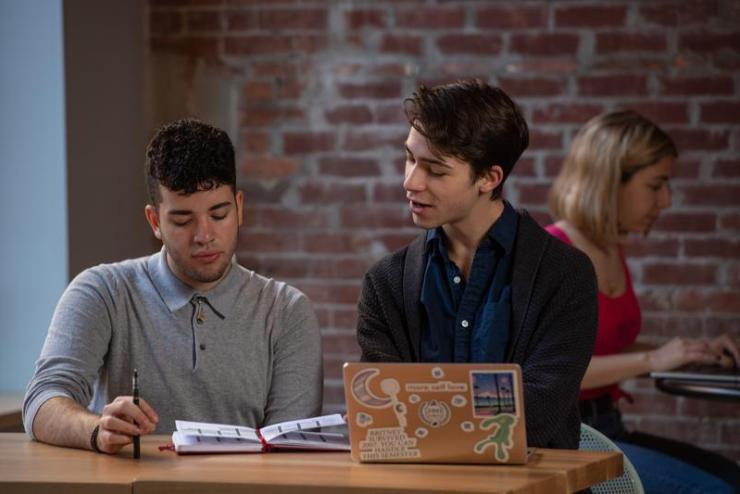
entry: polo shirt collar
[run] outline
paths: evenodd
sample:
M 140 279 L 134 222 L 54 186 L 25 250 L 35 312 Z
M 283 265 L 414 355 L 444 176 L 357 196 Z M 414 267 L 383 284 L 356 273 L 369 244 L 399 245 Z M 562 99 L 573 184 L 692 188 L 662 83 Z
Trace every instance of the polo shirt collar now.
M 159 253 L 151 257 L 148 263 L 153 283 L 170 311 L 175 312 L 187 305 L 194 296 L 204 297 L 215 310 L 224 315 L 226 308 L 230 307 L 231 303 L 228 299 L 228 295 L 239 282 L 241 274 L 235 256 L 232 256 L 230 269 L 226 276 L 213 288 L 205 292 L 200 292 L 184 283 L 173 274 L 167 263 L 165 246 L 163 246 Z

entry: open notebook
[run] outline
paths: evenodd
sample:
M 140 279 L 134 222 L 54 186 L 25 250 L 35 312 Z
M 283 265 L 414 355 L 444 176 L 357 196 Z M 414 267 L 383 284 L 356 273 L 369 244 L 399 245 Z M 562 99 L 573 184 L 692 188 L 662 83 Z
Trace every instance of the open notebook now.
M 316 432 L 314 429 L 344 425 L 344 420 L 340 414 L 331 415 L 279 423 L 257 429 L 232 425 L 182 421 L 176 421 L 176 430 L 171 437 L 177 453 L 216 453 L 265 452 L 275 448 L 335 451 L 349 451 L 349 444 L 346 435 L 334 432 Z
M 517 364 L 345 363 L 343 370 L 352 459 L 362 462 L 489 463 L 505 463 L 522 464 L 527 462 L 527 448 L 521 370 Z

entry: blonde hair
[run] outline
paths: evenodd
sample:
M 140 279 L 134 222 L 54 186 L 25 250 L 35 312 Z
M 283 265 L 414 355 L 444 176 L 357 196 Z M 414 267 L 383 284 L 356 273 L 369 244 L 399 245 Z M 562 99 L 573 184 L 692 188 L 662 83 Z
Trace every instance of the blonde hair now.
M 666 156 L 677 157 L 678 153 L 672 139 L 654 123 L 634 111 L 625 110 L 602 114 L 591 119 L 580 129 L 574 138 L 563 165 L 549 193 L 549 208 L 554 216 L 566 221 L 576 228 L 601 249 L 619 240 L 617 201 L 619 186 L 627 182 L 639 170 L 654 164 Z

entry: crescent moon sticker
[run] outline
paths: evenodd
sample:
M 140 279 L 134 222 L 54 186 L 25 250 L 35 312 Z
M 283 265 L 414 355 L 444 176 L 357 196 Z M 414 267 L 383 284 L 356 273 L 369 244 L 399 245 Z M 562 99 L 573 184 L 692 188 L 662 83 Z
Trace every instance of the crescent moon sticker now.
M 359 372 L 353 377 L 351 386 L 352 394 L 356 401 L 370 408 L 385 408 L 391 405 L 392 401 L 390 398 L 383 398 L 376 395 L 369 389 L 369 382 L 381 372 L 377 369 L 371 369 L 365 369 Z

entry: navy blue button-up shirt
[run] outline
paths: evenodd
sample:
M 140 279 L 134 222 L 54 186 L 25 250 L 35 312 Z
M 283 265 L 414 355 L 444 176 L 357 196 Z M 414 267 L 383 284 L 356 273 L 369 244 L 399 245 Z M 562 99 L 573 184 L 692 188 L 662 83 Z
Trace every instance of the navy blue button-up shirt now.
M 511 271 L 514 241 L 517 233 L 519 217 L 510 204 L 504 200 L 504 212 L 489 230 L 476 251 L 468 280 L 463 279 L 460 269 L 449 259 L 444 230 L 440 227 L 428 231 L 426 241 L 426 267 L 422 284 L 421 301 L 426 313 L 426 323 L 423 327 L 420 345 L 421 362 L 503 362 L 505 355 L 511 312 Z

